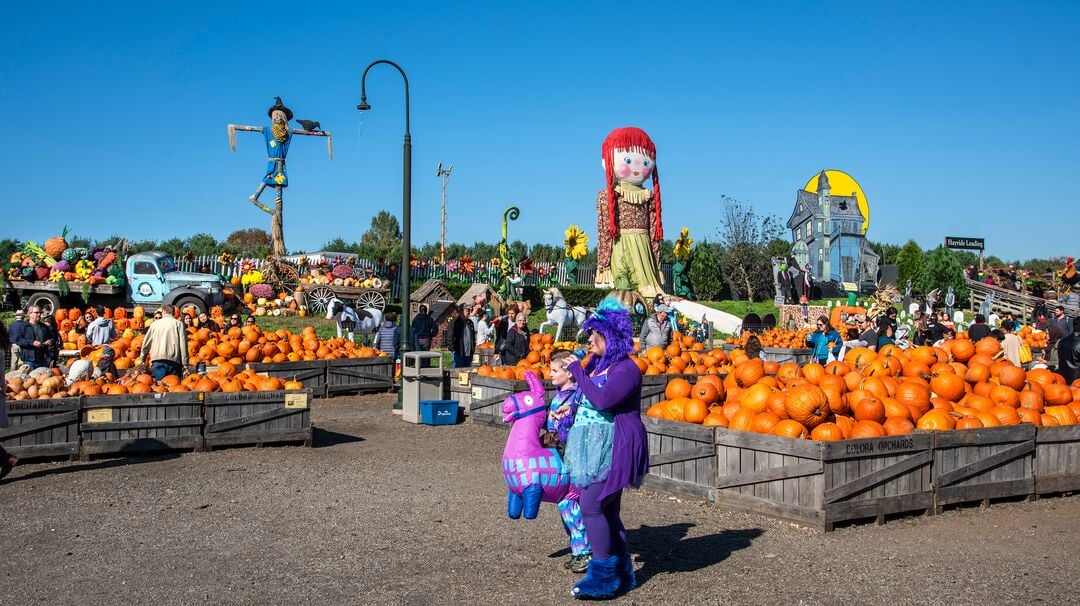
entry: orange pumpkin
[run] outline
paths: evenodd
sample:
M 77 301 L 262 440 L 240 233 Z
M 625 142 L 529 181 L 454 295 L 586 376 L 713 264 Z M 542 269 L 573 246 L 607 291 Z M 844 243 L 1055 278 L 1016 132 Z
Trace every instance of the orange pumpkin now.
M 795 387 L 789 390 L 785 400 L 785 405 L 788 417 L 806 428 L 811 429 L 824 421 L 827 416 L 831 414 L 826 394 L 817 386 L 808 384 Z

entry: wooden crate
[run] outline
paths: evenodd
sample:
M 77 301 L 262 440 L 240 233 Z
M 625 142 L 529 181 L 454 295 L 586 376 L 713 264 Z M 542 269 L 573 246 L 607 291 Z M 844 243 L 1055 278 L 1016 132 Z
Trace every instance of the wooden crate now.
M 1035 495 L 1080 491 L 1080 425 L 1040 427 L 1036 429 L 1034 461 Z
M 276 363 L 251 363 L 247 366 L 257 372 L 286 380 L 294 380 L 302 382 L 305 389 L 311 389 L 313 397 L 326 397 L 327 368 L 327 361 L 323 360 Z
M 473 375 L 471 379 L 471 401 L 468 406 L 470 421 L 498 427 L 509 428 L 503 421 L 502 405 L 507 396 L 521 392 L 528 391 L 529 387 L 526 381 L 509 380 Z M 549 380 L 542 381 L 545 388 L 545 397 L 548 402 L 556 390 Z
M 478 366 L 486 365 L 491 366 L 501 365 L 500 355 L 495 352 L 494 348 L 479 348 L 477 351 Z
M 874 518 L 881 524 L 887 514 L 910 512 L 931 512 L 933 507 L 933 486 L 931 479 L 933 436 L 927 434 L 824 442 L 790 438 L 716 428 L 717 464 L 715 503 L 719 506 L 767 515 L 828 531 L 840 521 Z
M 692 497 L 713 501 L 715 497 L 715 486 L 717 467 L 716 459 L 715 428 L 693 424 L 641 416 L 647 432 L 650 470 L 644 481 L 644 485 Z M 659 389 L 662 398 L 662 388 L 652 386 L 651 390 Z
M 215 393 L 207 394 L 204 402 L 205 418 L 205 441 L 207 446 L 257 445 L 286 442 L 303 442 L 305 446 L 310 446 L 312 434 L 310 415 L 311 390 Z
M 350 358 L 330 360 L 326 360 L 326 388 L 327 396 L 331 396 L 345 392 L 355 392 L 364 393 L 388 391 L 394 389 L 394 360 L 386 356 L 366 358 Z
M 12 454 L 24 458 L 64 456 L 73 457 L 79 453 L 79 413 L 82 398 L 76 397 L 39 400 L 6 400 L 10 427 L 0 429 L 0 445 Z
M 81 453 L 82 457 L 97 454 L 135 453 L 153 451 L 183 449 L 201 450 L 203 446 L 202 430 L 203 420 L 202 410 L 203 392 L 180 392 L 100 396 L 83 398 L 80 420 L 80 431 L 82 438 Z
M 942 506 L 955 503 L 980 502 L 987 505 L 990 499 L 1031 495 L 1035 492 L 1034 463 L 1036 428 L 1028 423 L 1014 426 L 935 432 L 933 480 L 935 488 L 935 511 L 940 512 Z
M 468 372 L 464 369 L 451 369 L 444 370 L 443 375 L 443 394 L 442 399 L 447 400 L 457 400 L 462 410 L 467 417 L 470 413 L 470 407 L 473 400 L 472 395 L 472 380 L 477 375 Z
M 783 348 L 763 347 L 764 361 L 775 361 L 781 364 L 788 362 L 794 362 L 801 366 L 810 362 L 812 357 L 812 349 L 806 348 Z M 723 344 L 722 349 L 726 354 L 730 354 L 734 349 L 742 349 L 743 346 L 731 344 Z

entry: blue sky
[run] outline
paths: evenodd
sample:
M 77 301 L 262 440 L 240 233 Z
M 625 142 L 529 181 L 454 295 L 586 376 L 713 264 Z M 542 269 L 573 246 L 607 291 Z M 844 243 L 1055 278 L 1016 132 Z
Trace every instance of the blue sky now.
M 401 64 L 411 80 L 414 244 L 438 240 L 440 193 L 437 163 L 454 163 L 447 228 L 450 242 L 497 241 L 503 208 L 512 203 L 523 210 L 510 238 L 555 244 L 571 222 L 596 236 L 595 195 L 602 182 L 599 146 L 610 129 L 631 124 L 645 129 L 657 143 L 667 235 L 687 225 L 697 239 L 714 237 L 724 193 L 787 221 L 798 189 L 822 167 L 844 170 L 859 180 L 871 204 L 870 239 L 934 247 L 947 235 L 986 237 L 989 252 L 1009 259 L 1075 254 L 1080 101 L 1080 3 L 911 2 L 615 3 L 360 3 L 106 3 L 21 3 L 7 6 L 0 41 L 0 125 L 8 138 L 0 153 L 6 214 L 0 237 L 44 240 L 66 223 L 79 235 L 165 239 L 205 231 L 222 239 L 237 228 L 269 227 L 269 218 L 247 202 L 265 167 L 261 138 L 240 132 L 237 153 L 227 148 L 226 123 L 263 124 L 273 97 L 279 94 L 299 118 L 316 119 L 334 135 L 335 159 L 328 160 L 323 139 L 297 138 L 290 149 L 285 231 L 288 248 L 313 250 L 335 236 L 356 240 L 379 209 L 400 213 L 404 91 L 399 74 L 382 65 L 368 75 L 369 112 L 359 116 L 360 74 L 368 62 L 385 57 Z

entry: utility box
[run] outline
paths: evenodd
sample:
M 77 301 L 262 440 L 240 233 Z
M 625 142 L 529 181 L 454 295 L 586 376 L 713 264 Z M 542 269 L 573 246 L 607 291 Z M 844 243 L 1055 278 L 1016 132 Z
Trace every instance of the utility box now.
M 435 352 L 420 351 L 404 353 L 402 372 L 402 417 L 405 421 L 418 424 L 422 422 L 420 406 L 420 401 L 434 401 L 442 399 L 443 385 L 443 361 L 442 354 Z

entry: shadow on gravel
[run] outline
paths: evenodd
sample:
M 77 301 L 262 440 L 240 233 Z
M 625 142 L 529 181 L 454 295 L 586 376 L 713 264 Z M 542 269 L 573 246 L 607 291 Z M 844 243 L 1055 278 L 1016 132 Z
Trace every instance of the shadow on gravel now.
M 632 552 L 637 551 L 637 561 L 644 565 L 636 572 L 638 583 L 643 584 L 657 574 L 664 572 L 686 572 L 695 571 L 723 561 L 733 552 L 749 547 L 754 539 L 762 535 L 765 530 L 758 528 L 724 531 L 720 533 L 687 539 L 686 534 L 695 525 L 690 523 L 679 523 L 661 527 L 643 526 L 635 530 L 628 530 L 628 539 Z
M 364 438 L 357 436 L 330 431 L 319 427 L 313 427 L 312 446 L 317 448 L 334 446 L 338 445 L 364 441 Z
M 123 458 L 104 459 L 96 461 L 79 463 L 37 470 L 23 475 L 9 475 L 0 484 L 7 484 L 25 480 L 56 475 L 114 468 L 152 462 L 157 462 L 180 458 L 183 453 L 164 453 L 159 455 L 143 456 L 131 456 Z M 16 465 L 15 470 L 20 469 Z

